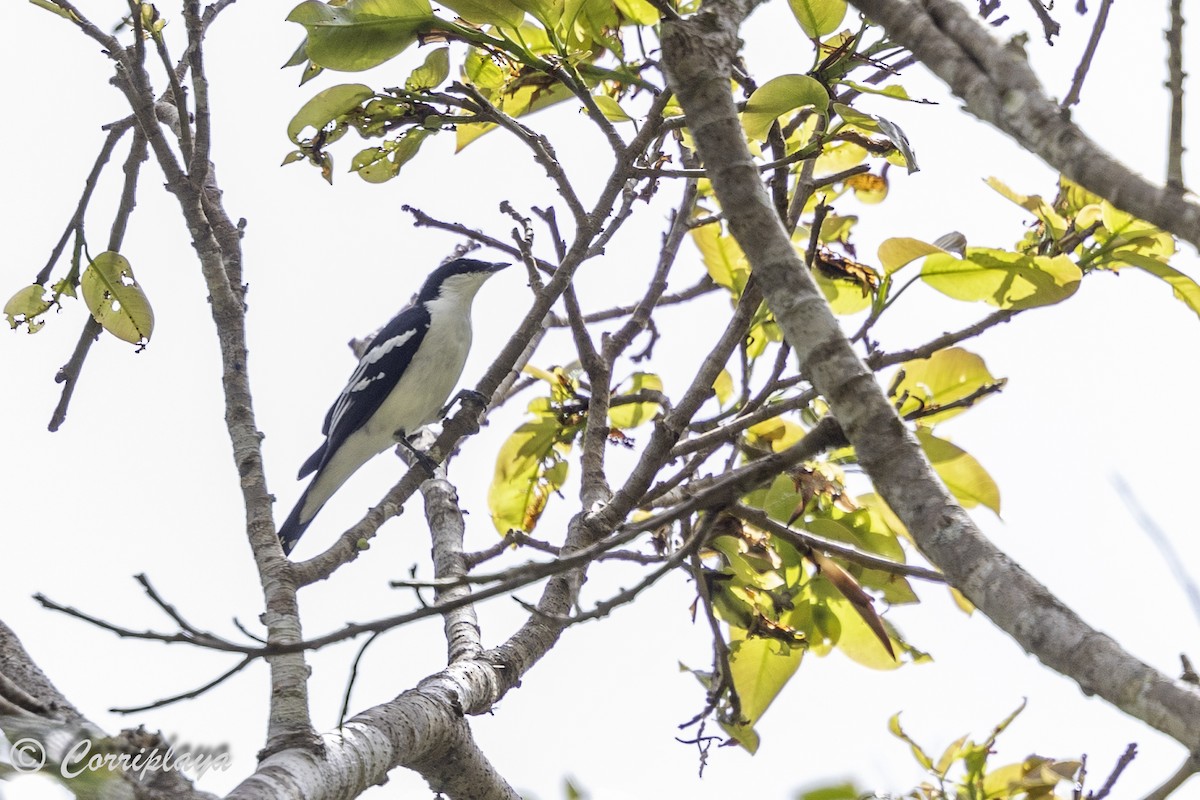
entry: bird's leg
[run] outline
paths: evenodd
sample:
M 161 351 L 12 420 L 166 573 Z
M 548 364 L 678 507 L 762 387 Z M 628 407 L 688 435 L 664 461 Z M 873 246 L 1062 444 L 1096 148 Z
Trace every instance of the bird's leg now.
M 487 407 L 488 398 L 481 393 L 470 389 L 462 389 L 443 407 L 439 413 L 439 417 L 445 417 L 455 402 L 463 402 L 470 401 L 478 405 L 481 410 Z
M 413 458 L 428 474 L 431 477 L 435 476 L 438 465 L 434 460 L 425 453 L 419 450 L 409 442 L 404 430 L 399 430 L 394 433 L 394 437 L 399 446 L 410 454 Z

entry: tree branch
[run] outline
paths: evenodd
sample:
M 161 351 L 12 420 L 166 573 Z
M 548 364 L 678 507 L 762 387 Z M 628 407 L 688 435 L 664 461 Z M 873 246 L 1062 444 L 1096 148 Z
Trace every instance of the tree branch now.
M 911 50 L 918 59 L 950 86 L 953 93 L 965 102 L 966 110 L 1014 138 L 1021 146 L 1046 161 L 1053 168 L 1126 211 L 1200 247 L 1200 205 L 1165 187 L 1155 186 L 1106 153 L 1076 126 L 1064 119 L 1057 105 L 1048 99 L 1026 60 L 1003 47 L 954 0 L 851 0 L 858 9 L 885 28 L 891 40 Z
M 914 437 L 900 421 L 867 367 L 857 358 L 783 228 L 753 166 L 728 85 L 739 45 L 738 28 L 749 7 L 744 1 L 708 4 L 705 11 L 683 23 L 664 23 L 663 54 L 669 82 L 679 98 L 731 230 L 749 260 L 788 343 L 795 349 L 803 371 L 829 403 L 874 485 L 911 532 L 925 555 L 985 614 L 1052 669 L 1075 679 L 1086 692 L 1095 693 L 1194 750 L 1200 748 L 1200 691 L 1173 680 L 1129 655 L 1114 640 L 1096 631 L 987 540 L 937 480 Z M 976 64 L 1012 62 L 960 7 L 941 0 L 925 0 L 943 25 L 972 44 L 978 62 L 967 60 L 961 51 L 948 52 L 947 35 L 911 3 L 856 0 L 856 4 L 887 26 L 892 38 L 908 46 L 939 75 L 948 70 L 955 90 L 968 98 L 968 106 L 1003 125 L 1027 123 L 998 121 L 999 96 Z M 1063 165 L 1067 174 L 1096 189 L 1092 166 L 1077 161 L 1091 143 L 1065 125 L 1034 85 L 1026 82 L 1006 118 L 1034 119 L 1067 138 L 1075 149 L 1051 146 L 1044 130 L 1020 128 L 1025 143 L 1055 156 L 1070 155 Z M 1178 199 L 1170 210 L 1151 200 L 1152 218 L 1171 228 L 1190 214 L 1200 222 L 1200 208 L 1193 207 L 1182 216 Z M 1114 203 L 1135 213 L 1144 211 L 1139 192 L 1122 190 Z M 1112 168 L 1137 185 L 1152 190 L 1122 168 Z M 1200 241 L 1200 226 L 1192 225 L 1190 236 Z

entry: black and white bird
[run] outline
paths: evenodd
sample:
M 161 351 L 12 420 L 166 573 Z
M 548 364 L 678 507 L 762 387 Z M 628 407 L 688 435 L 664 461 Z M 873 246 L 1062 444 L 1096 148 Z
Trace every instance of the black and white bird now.
M 289 554 L 321 508 L 354 472 L 375 456 L 398 443 L 408 446 L 407 437 L 438 417 L 462 373 L 472 340 L 471 311 L 473 299 L 485 280 L 508 265 L 461 258 L 443 264 L 427 277 L 414 304 L 404 309 L 377 334 L 364 353 L 344 389 L 327 414 L 322 431 L 327 440 L 301 466 L 298 479 L 316 473 L 278 533 L 284 553 Z

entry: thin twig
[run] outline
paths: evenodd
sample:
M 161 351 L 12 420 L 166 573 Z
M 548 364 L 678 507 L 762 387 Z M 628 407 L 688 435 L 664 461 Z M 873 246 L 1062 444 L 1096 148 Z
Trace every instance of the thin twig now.
M 206 184 L 210 167 L 210 143 L 211 139 L 210 108 L 202 42 L 206 27 L 200 15 L 198 0 L 187 0 L 183 11 L 188 37 L 188 47 L 186 58 L 191 70 L 193 90 L 195 94 L 195 126 L 194 149 L 190 157 L 185 153 L 185 160 L 190 178 L 197 187 Z M 180 109 L 180 131 L 187 131 L 190 124 L 185 108 Z
M 161 642 L 170 644 L 177 643 L 191 644 L 207 649 L 251 655 L 256 655 L 261 648 L 243 646 L 209 634 L 195 635 L 186 631 L 169 634 L 150 630 L 137 631 L 114 624 L 72 607 L 62 605 L 39 593 L 34 595 L 34 599 L 45 608 L 75 618 L 112 633 L 119 637 Z
M 774 418 L 787 412 L 808 407 L 817 396 L 817 392 L 810 389 L 796 396 L 766 405 L 744 416 L 740 416 L 726 424 L 705 433 L 683 440 L 672 449 L 672 456 L 677 457 L 691 453 L 719 443 L 730 442 L 742 431 L 760 422 Z
M 1007 322 L 1021 311 L 1008 309 L 995 312 L 979 322 L 958 331 L 944 334 L 919 347 L 888 353 L 879 352 L 871 353 L 866 359 L 866 363 L 872 370 L 877 371 L 892 365 L 915 359 L 927 358 L 937 351 L 978 335 L 999 324 Z
M 70 237 L 74 234 L 82 238 L 83 234 L 85 213 L 102 171 L 110 159 L 117 143 L 133 125 L 133 119 L 130 117 L 108 126 L 108 134 L 85 181 L 84 188 L 74 212 L 59 240 L 54 247 L 46 264 L 35 278 L 34 283 L 44 283 L 49 280 L 53 268 L 61 256 Z
M 546 614 L 530 604 L 517 600 L 520 605 L 531 613 L 564 626 L 573 625 L 604 617 L 617 608 L 630 602 L 668 573 L 674 571 L 685 559 L 694 554 L 703 540 L 704 525 L 682 544 L 682 546 L 663 561 L 661 565 L 629 589 L 624 589 L 611 597 L 596 604 L 591 610 L 568 616 Z
M 1200 756 L 1192 754 L 1184 762 L 1177 771 L 1160 786 L 1145 796 L 1144 800 L 1166 800 L 1177 789 L 1192 776 L 1200 771 Z M 1105 785 L 1100 794 L 1088 800 L 1103 800 L 1111 784 L 1127 763 L 1124 755 L 1115 770 L 1113 775 Z M 1130 745 L 1131 750 L 1135 745 Z
M 1135 743 L 1130 743 L 1118 760 L 1112 771 L 1099 791 L 1093 795 L 1089 792 L 1089 800 L 1103 800 L 1108 796 L 1116 782 L 1126 767 L 1133 761 L 1137 754 L 1137 748 Z
M 196 698 L 221 684 L 241 671 L 256 660 L 255 656 L 247 655 L 232 668 L 205 684 L 195 689 L 139 706 L 108 708 L 111 713 L 126 714 L 136 713 L 163 707 L 182 701 Z
M 104 328 L 89 315 L 85 322 L 80 336 L 69 360 L 58 371 L 55 376 L 55 381 L 64 384 L 60 397 L 48 426 L 49 432 L 57 432 L 65 420 L 68 408 L 81 373 L 84 362 L 92 345 L 96 341 Z
M 1082 85 L 1090 68 L 1093 57 L 1097 49 L 1100 38 L 1104 31 L 1108 16 L 1113 0 L 1101 0 L 1101 4 L 1090 36 L 1079 64 L 1075 71 L 1070 89 L 1060 105 L 1062 109 L 1066 110 L 1079 102 Z
M 122 193 L 110 231 L 108 250 L 118 253 L 122 246 L 129 219 L 136 204 L 136 191 L 142 163 L 147 159 L 147 139 L 138 129 L 134 134 L 129 153 L 123 167 L 125 177 Z M 70 358 L 56 374 L 55 382 L 64 384 L 57 404 L 48 427 L 49 431 L 56 432 L 65 421 L 68 409 L 88 354 L 102 331 L 102 327 L 90 314 Z M 86 197 L 90 196 L 91 189 L 86 189 L 77 211 L 79 244 L 83 242 L 83 222 L 82 215 L 86 207 Z M 47 270 L 58 257 L 52 255 L 52 260 L 47 266 Z M 98 158 L 95 166 L 103 166 Z M 94 167 L 94 174 L 98 179 L 99 173 Z M 115 142 L 111 133 L 108 141 Z
M 1170 5 L 1171 25 L 1165 35 L 1169 46 L 1168 61 L 1169 78 L 1167 84 L 1171 97 L 1170 129 L 1168 143 L 1168 161 L 1166 183 L 1168 188 L 1181 193 L 1185 190 L 1183 170 L 1183 155 L 1185 148 L 1183 142 L 1183 119 L 1184 97 L 1183 82 L 1186 74 L 1183 69 L 1182 31 L 1184 23 L 1182 12 L 1182 0 L 1171 0 Z M 1104 13 L 1112 0 L 1107 0 L 1100 13 Z
M 1047 44 L 1053 46 L 1053 36 L 1059 35 L 1061 29 L 1059 24 L 1050 16 L 1048 11 L 1040 0 L 1028 0 L 1042 24 Z
M 900 563 L 852 548 L 803 531 L 798 531 L 773 520 L 762 510 L 739 504 L 728 509 L 730 513 L 755 526 L 789 543 L 802 552 L 811 548 L 868 568 L 906 577 L 910 577 L 938 583 L 945 583 L 946 579 L 940 572 L 923 567 Z
M 697 283 L 688 288 L 672 294 L 664 294 L 655 304 L 655 308 L 684 303 L 700 296 L 711 293 L 721 288 L 706 273 Z M 588 323 L 600 322 L 627 316 L 635 312 L 640 304 L 640 300 L 638 304 L 617 307 L 585 315 L 584 320 Z M 568 323 L 564 320 L 556 320 L 552 327 L 567 327 Z

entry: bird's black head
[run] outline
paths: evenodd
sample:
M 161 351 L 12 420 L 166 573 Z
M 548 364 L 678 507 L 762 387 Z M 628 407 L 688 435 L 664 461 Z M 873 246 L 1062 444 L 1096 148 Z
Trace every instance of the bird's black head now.
M 469 291 L 472 295 L 487 278 L 510 265 L 506 262 L 488 262 L 465 258 L 458 258 L 442 264 L 428 276 L 419 293 L 418 302 L 426 302 L 434 299 L 442 294 L 443 287 L 459 286 L 463 288 L 474 287 Z

